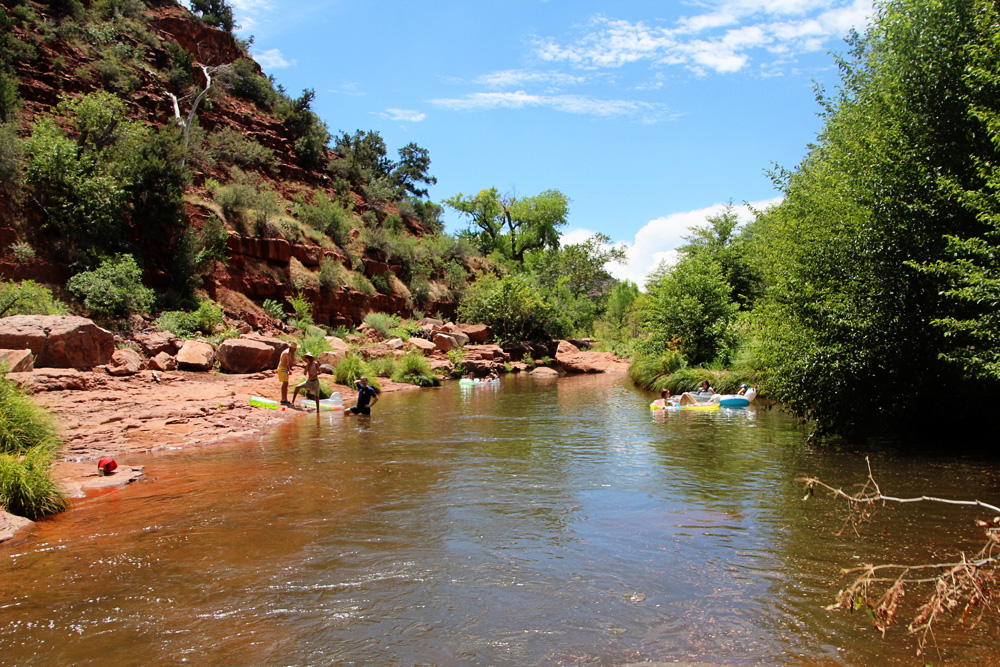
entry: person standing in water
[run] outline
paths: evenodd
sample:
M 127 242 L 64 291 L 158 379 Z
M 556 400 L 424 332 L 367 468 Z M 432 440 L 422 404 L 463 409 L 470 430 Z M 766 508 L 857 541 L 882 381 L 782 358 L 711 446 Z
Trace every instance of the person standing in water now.
M 351 407 L 345 411 L 345 416 L 353 414 L 358 414 L 371 415 L 371 408 L 379 399 L 378 391 L 373 387 L 369 385 L 367 377 L 363 376 L 355 382 L 355 386 L 358 390 L 358 397 L 356 406 Z
M 280 355 L 277 369 L 277 373 L 281 388 L 281 405 L 292 405 L 287 401 L 287 396 L 289 380 L 289 373 L 294 366 L 296 361 L 295 356 L 297 348 L 297 343 L 293 341 L 283 350 Z
M 314 395 L 316 404 L 316 411 L 319 412 L 320 408 L 320 387 L 318 378 L 319 370 L 319 366 L 312 354 L 307 352 L 303 356 L 305 363 L 306 379 L 295 387 L 291 403 L 294 408 L 299 391 L 302 390 L 303 394 L 307 396 L 310 392 Z

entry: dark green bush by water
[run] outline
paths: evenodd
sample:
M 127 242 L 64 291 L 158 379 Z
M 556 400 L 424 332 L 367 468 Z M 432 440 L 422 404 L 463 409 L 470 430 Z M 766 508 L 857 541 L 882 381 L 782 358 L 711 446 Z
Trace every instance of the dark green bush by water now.
M 59 452 L 60 442 L 51 418 L 2 373 L 0 373 L 0 506 L 7 511 L 34 520 L 66 509 L 68 501 L 51 474 L 51 459 Z

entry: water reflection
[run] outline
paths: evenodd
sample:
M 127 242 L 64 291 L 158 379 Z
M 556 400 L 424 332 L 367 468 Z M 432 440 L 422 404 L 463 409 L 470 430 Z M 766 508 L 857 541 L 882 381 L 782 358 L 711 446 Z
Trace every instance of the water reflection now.
M 155 482 L 79 503 L 74 511 L 43 525 L 26 543 L 0 548 L 0 660 L 12 664 L 172 664 L 280 665 L 381 664 L 492 665 L 559 664 L 615 665 L 653 661 L 709 664 L 912 665 L 914 644 L 896 628 L 884 642 L 851 615 L 826 612 L 843 564 L 892 557 L 916 557 L 944 551 L 946 541 L 925 539 L 937 516 L 887 510 L 884 523 L 861 539 L 834 536 L 841 518 L 832 502 L 803 504 L 795 476 L 809 472 L 846 486 L 864 477 L 863 451 L 807 448 L 799 424 L 774 410 L 650 413 L 647 396 L 618 380 L 593 376 L 557 380 L 505 379 L 500 388 L 444 389 L 385 396 L 368 420 L 326 414 L 283 425 L 264 437 L 216 449 L 155 456 L 144 462 Z M 886 488 L 987 498 L 999 488 L 993 465 L 969 460 L 906 458 L 884 450 L 872 458 Z M 940 664 L 997 661 L 996 627 L 957 634 Z

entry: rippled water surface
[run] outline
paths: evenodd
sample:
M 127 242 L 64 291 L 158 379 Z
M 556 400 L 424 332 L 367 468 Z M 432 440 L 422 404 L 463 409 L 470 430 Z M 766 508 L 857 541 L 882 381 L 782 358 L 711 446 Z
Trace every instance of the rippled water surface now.
M 882 640 L 860 614 L 826 611 L 841 583 L 839 568 L 879 559 L 902 561 L 945 556 L 956 531 L 974 535 L 966 513 L 887 508 L 861 535 L 834 536 L 845 516 L 833 501 L 818 497 L 803 503 L 799 474 L 815 474 L 846 488 L 865 479 L 864 451 L 806 447 L 799 423 L 774 409 L 656 414 L 646 409 L 650 398 L 618 378 L 595 376 L 554 380 L 506 379 L 500 388 L 447 388 L 385 395 L 370 419 L 328 414 L 302 417 L 252 441 L 127 461 L 146 464 L 151 481 L 77 502 L 74 510 L 42 524 L 25 542 L 0 546 L 0 665 L 619 665 L 650 663 L 713 665 L 917 665 L 914 640 L 897 626 Z M 884 490 L 900 495 L 930 493 L 1000 502 L 1000 477 L 991 461 L 902 455 L 882 452 L 871 459 Z M 986 622 L 976 629 L 940 633 L 934 664 L 1000 664 L 998 628 Z

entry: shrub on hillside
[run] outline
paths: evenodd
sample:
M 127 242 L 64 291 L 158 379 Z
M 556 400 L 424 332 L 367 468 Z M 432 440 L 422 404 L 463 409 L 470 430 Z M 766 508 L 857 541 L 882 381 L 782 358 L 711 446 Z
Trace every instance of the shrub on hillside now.
M 225 164 L 236 165 L 240 167 L 273 167 L 276 162 L 274 154 L 272 150 L 246 137 L 239 131 L 229 128 L 225 128 L 217 132 L 210 134 L 207 139 L 208 149 L 213 158 L 219 162 Z
M 390 330 L 400 325 L 400 319 L 398 315 L 378 312 L 370 312 L 364 318 L 364 323 L 376 331 L 384 338 L 388 337 Z
M 284 321 L 286 315 L 280 303 L 271 299 L 265 299 L 261 306 L 265 313 L 269 316 L 280 321 Z
M 345 207 L 338 202 L 333 201 L 322 192 L 318 192 L 315 197 L 316 204 L 310 204 L 302 198 L 298 199 L 293 213 L 301 221 L 311 227 L 322 232 L 328 236 L 339 246 L 343 248 L 349 243 L 351 230 L 356 226 L 356 220 L 349 208 Z
M 201 334 L 212 334 L 223 321 L 223 312 L 220 306 L 209 300 L 204 300 L 199 305 L 197 309 L 189 312 L 181 311 L 167 311 L 161 314 L 156 322 L 157 328 L 162 331 L 170 331 L 181 338 L 191 338 Z
M 155 292 L 142 284 L 142 270 L 131 255 L 117 255 L 116 257 L 104 260 L 97 269 L 80 273 L 72 277 L 67 283 L 66 288 L 81 300 L 85 308 L 98 317 L 123 318 L 135 313 L 146 313 L 151 309 L 155 299 Z
M 326 257 L 320 262 L 319 275 L 319 281 L 322 288 L 330 291 L 339 289 L 344 283 L 343 268 L 339 262 L 330 257 Z
M 253 102 L 259 107 L 265 110 L 272 110 L 281 97 L 270 79 L 258 72 L 256 64 L 248 58 L 243 58 L 236 61 L 229 67 L 219 71 L 218 78 L 221 85 L 237 96 Z
M 63 314 L 67 312 L 66 305 L 55 299 L 49 289 L 31 280 L 27 280 L 19 282 L 6 282 L 0 281 L 0 317 L 4 317 L 23 314 L 42 315 L 52 315 Z

